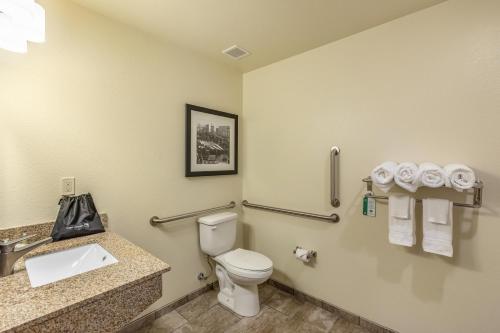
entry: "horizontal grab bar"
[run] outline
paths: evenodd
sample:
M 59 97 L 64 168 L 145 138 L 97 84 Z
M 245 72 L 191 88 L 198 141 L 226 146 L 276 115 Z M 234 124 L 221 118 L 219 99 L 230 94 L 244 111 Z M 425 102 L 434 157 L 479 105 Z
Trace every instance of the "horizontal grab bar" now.
M 156 226 L 158 224 L 166 223 L 197 216 L 218 211 L 220 210 L 231 209 L 235 207 L 236 205 L 235 201 L 231 201 L 228 205 L 216 207 L 204 210 L 197 211 L 189 213 L 177 215 L 165 218 L 159 218 L 158 216 L 154 216 L 150 219 L 150 223 L 152 226 Z
M 273 212 L 296 216 L 321 220 L 331 223 L 336 223 L 340 221 L 340 216 L 334 213 L 330 215 L 323 215 L 312 213 L 305 212 L 286 209 L 267 206 L 249 203 L 246 199 L 242 203 L 243 206 L 250 208 L 265 210 Z

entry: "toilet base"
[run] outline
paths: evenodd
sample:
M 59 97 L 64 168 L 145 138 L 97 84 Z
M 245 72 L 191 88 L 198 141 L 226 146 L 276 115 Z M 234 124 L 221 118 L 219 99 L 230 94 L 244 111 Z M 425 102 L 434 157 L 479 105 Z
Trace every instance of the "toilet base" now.
M 260 310 L 258 288 L 257 284 L 238 285 L 233 282 L 228 275 L 226 270 L 222 266 L 218 265 L 216 267 L 216 272 L 219 282 L 220 291 L 218 295 L 218 300 L 220 303 L 239 315 L 246 317 L 256 316 Z

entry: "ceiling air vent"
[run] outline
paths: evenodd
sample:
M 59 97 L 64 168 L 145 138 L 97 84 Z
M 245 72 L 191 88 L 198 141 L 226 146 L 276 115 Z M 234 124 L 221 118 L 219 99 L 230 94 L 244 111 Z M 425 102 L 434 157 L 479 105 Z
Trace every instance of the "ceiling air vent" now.
M 234 59 L 238 60 L 247 56 L 251 53 L 248 51 L 236 45 L 234 45 L 230 47 L 221 52 L 229 56 Z

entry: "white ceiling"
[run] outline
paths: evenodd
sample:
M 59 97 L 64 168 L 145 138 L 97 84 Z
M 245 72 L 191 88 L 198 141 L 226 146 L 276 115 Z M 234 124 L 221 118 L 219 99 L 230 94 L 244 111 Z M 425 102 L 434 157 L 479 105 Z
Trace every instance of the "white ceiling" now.
M 266 65 L 339 39 L 439 3 L 446 0 L 73 0 L 74 2 L 104 15 L 158 36 L 163 39 L 194 50 L 217 60 L 237 67 L 244 72 Z M 234 43 L 250 51 L 251 55 L 240 60 L 233 60 L 220 52 Z

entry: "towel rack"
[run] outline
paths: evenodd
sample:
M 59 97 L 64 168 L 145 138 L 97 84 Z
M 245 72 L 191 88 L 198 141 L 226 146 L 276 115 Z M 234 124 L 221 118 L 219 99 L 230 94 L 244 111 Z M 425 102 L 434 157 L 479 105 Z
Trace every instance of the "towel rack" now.
M 160 218 L 156 216 L 151 217 L 150 222 L 151 226 L 155 226 L 159 224 L 166 223 L 182 219 L 184 219 L 201 215 L 218 211 L 227 209 L 231 209 L 235 207 L 236 203 L 232 200 L 230 203 L 226 205 L 198 211 L 182 214 L 169 217 L 165 218 Z
M 482 208 L 482 191 L 484 186 L 482 181 L 477 180 L 473 187 L 474 192 L 473 193 L 473 204 L 463 203 L 453 203 L 453 205 L 458 207 L 475 208 Z M 371 198 L 379 200 L 388 200 L 388 196 L 374 195 L 373 192 L 373 182 L 371 177 L 367 177 L 361 180 L 366 183 L 367 188 L 367 192 L 364 196 L 368 198 Z M 417 199 L 416 202 L 421 204 L 422 200 L 421 199 Z
M 264 210 L 279 213 L 296 216 L 315 219 L 322 220 L 331 223 L 336 223 L 340 221 L 340 216 L 334 213 L 330 215 L 323 215 L 312 213 L 305 212 L 286 209 L 267 206 L 256 204 L 250 203 L 246 200 L 242 201 L 242 205 L 246 207 Z

